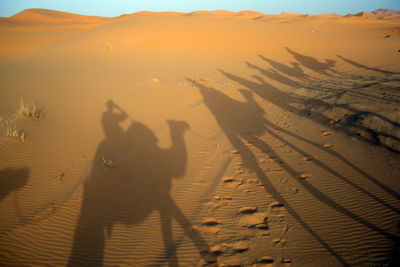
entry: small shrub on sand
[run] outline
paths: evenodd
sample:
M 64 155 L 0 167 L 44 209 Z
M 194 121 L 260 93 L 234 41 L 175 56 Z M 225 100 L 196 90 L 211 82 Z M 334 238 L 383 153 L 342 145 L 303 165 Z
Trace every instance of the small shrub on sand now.
M 21 99 L 19 107 L 18 114 L 23 116 L 30 117 L 34 119 L 39 119 L 43 118 L 43 114 L 41 110 L 39 110 L 35 104 L 25 104 L 23 99 Z
M 113 48 L 112 44 L 110 44 L 110 43 L 106 41 L 104 44 L 107 50 L 112 50 Z
M 100 166 L 108 168 L 114 167 L 115 165 L 115 164 L 112 160 L 108 159 L 107 159 L 104 157 L 102 157 L 102 161 L 100 162 Z
M 6 131 L 6 135 L 7 137 L 21 139 L 19 140 L 24 141 L 25 139 L 25 134 L 22 130 L 18 130 L 16 126 L 14 128 L 10 127 L 7 125 Z

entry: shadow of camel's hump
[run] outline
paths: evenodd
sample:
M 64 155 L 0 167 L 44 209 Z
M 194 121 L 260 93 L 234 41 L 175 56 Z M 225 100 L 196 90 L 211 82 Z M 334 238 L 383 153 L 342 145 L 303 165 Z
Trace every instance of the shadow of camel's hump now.
M 84 202 L 86 202 L 92 212 L 92 216 L 106 222 L 105 224 L 112 224 L 117 222 L 131 225 L 139 223 L 145 219 L 151 212 L 159 208 L 160 203 L 167 201 L 170 198 L 169 193 L 171 184 L 171 180 L 157 163 L 165 162 L 165 152 L 155 146 L 150 147 L 146 143 L 146 150 L 142 149 L 145 143 L 138 143 L 128 140 L 124 143 L 125 149 L 117 148 L 115 143 L 105 140 L 99 145 L 92 171 L 85 184 L 84 189 Z M 115 160 L 115 166 L 111 167 L 101 167 L 98 163 L 102 161 L 103 155 L 107 155 L 107 159 Z

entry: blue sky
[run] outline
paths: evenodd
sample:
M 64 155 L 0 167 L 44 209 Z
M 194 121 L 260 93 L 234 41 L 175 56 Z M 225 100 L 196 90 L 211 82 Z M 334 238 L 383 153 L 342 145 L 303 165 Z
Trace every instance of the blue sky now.
M 196 10 L 218 10 L 220 9 L 233 11 L 248 10 L 253 10 L 271 14 L 277 14 L 282 12 L 301 13 L 315 14 L 326 13 L 337 13 L 342 14 L 355 13 L 361 11 L 372 11 L 379 8 L 400 9 L 400 0 L 139 0 L 37 0 L 0 0 L 0 16 L 5 17 L 10 16 L 28 8 L 44 8 L 88 15 L 111 16 L 117 16 L 126 13 L 131 13 L 144 10 L 151 11 L 173 11 L 188 12 Z

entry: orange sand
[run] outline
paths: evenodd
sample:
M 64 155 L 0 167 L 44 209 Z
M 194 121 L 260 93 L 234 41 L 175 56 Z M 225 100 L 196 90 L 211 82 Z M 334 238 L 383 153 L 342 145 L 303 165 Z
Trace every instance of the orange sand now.
M 139 12 L 112 18 L 84 16 L 50 10 L 30 9 L 8 18 L 0 18 L 0 189 L 0 265 L 27 266 L 100 266 L 252 266 L 360 266 L 384 264 L 395 261 L 395 250 L 399 250 L 400 167 L 400 90 L 400 17 L 365 13 L 345 16 L 333 14 L 313 15 L 293 14 L 267 15 L 256 12 L 200 11 L 189 13 L 163 12 Z M 15 114 L 21 98 L 42 108 L 43 118 L 34 119 Z M 5 136 L 8 128 L 25 131 L 25 141 Z

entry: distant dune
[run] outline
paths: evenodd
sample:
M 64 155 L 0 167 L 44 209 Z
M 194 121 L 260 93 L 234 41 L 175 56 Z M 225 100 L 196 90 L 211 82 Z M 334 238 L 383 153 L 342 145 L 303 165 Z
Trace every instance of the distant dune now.
M 400 11 L 396 10 L 394 10 L 381 8 L 379 9 L 378 9 L 372 12 L 373 13 L 378 15 L 387 16 L 400 15 Z
M 27 9 L 7 18 L 7 19 L 29 23 L 61 23 L 76 22 L 85 23 L 103 21 L 113 19 L 110 17 L 105 17 L 81 15 L 53 10 L 45 9 Z M 258 17 L 266 15 L 272 15 L 249 10 L 245 10 L 237 12 L 233 12 L 224 10 L 206 11 L 199 10 L 197 11 L 187 13 L 168 11 L 161 12 L 143 11 L 136 12 L 134 13 L 121 15 L 113 18 L 118 18 L 126 16 L 139 15 L 161 15 L 166 16 L 189 15 L 201 15 L 224 16 L 228 16 L 232 15 L 235 16 Z M 377 15 L 377 17 L 391 16 L 400 15 L 400 11 L 381 8 L 371 12 L 362 12 L 346 15 L 361 16 L 370 16 Z M 281 14 L 272 16 L 281 16 L 285 17 L 292 16 L 303 16 L 307 14 L 298 14 L 282 12 Z M 322 14 L 319 16 L 341 16 L 338 14 Z
M 9 20 L 27 23 L 49 24 L 54 23 L 90 23 L 110 20 L 109 18 L 103 17 L 93 16 L 79 15 L 71 13 L 45 9 L 27 9 L 10 17 Z
M 400 11 L 395 10 L 383 9 L 377 9 L 377 10 L 370 12 L 361 12 L 353 14 L 349 14 L 345 16 L 347 17 L 360 17 L 372 19 L 383 19 L 400 18 Z

